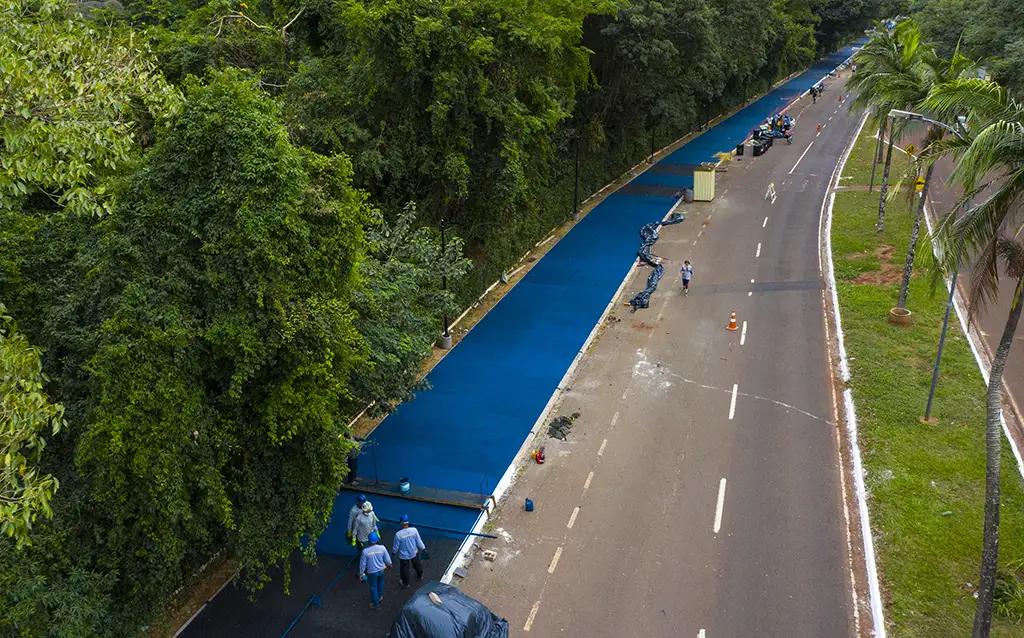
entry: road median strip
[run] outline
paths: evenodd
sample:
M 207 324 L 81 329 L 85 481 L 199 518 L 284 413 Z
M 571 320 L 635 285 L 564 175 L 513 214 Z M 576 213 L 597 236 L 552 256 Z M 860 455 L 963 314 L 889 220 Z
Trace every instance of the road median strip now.
M 985 384 L 960 325 L 951 323 L 940 370 L 935 423 L 921 423 L 945 306 L 945 294 L 932 294 L 929 281 L 930 251 L 919 249 L 907 307 L 913 311 L 914 322 L 905 328 L 887 323 L 886 316 L 895 303 L 913 217 L 904 193 L 889 201 L 884 233 L 874 233 L 879 194 L 850 190 L 835 193 L 830 237 L 844 342 L 850 368 L 849 386 L 855 401 L 873 537 L 882 580 L 888 629 L 892 635 L 935 636 L 970 635 L 980 563 L 985 464 Z M 1024 579 L 1024 486 L 1008 443 L 1003 442 L 1001 568 L 1009 580 Z M 873 130 L 863 131 L 844 171 L 847 186 L 867 186 L 874 143 Z M 1018 594 L 1005 596 L 993 635 L 1024 637 L 1024 624 L 1010 616 L 1024 613 L 1024 588 L 1012 583 Z

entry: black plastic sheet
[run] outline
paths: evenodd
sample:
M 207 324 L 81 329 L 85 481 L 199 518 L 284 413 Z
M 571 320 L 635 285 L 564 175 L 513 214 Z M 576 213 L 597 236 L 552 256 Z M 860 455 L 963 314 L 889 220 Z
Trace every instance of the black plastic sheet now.
M 493 614 L 486 606 L 465 594 L 456 587 L 433 581 L 422 586 L 403 607 L 391 628 L 387 638 L 509 638 L 508 621 Z M 441 604 L 436 604 L 429 598 L 432 592 L 439 597 Z
M 672 213 L 667 220 L 660 222 L 654 222 L 646 224 L 641 228 L 640 233 L 643 242 L 638 252 L 638 257 L 643 261 L 654 268 L 648 278 L 646 288 L 631 299 L 632 313 L 639 309 L 645 309 L 649 307 L 650 298 L 657 288 L 658 283 L 664 274 L 664 267 L 651 258 L 651 247 L 659 240 L 658 227 L 666 225 L 677 224 L 685 220 L 685 215 L 678 213 Z

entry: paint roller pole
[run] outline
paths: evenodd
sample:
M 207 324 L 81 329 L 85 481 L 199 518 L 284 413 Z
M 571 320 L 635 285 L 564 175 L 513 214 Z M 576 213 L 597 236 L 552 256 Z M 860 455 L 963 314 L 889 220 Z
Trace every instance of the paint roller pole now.
M 443 292 L 447 292 L 446 263 L 446 250 L 447 246 L 445 228 L 445 221 L 443 218 L 440 223 L 441 245 L 441 254 L 442 288 Z M 441 348 L 447 350 L 452 349 L 452 337 L 449 332 L 449 326 L 447 306 L 443 314 L 443 332 L 441 342 Z
M 375 485 L 379 485 L 380 483 L 379 479 L 375 452 L 376 446 L 375 440 L 370 440 L 373 464 L 374 467 Z

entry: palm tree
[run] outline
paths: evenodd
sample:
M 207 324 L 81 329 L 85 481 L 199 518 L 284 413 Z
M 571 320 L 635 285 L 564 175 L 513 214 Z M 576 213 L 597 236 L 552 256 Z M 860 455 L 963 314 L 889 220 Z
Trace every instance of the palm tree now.
M 923 104 L 934 87 L 962 77 L 968 71 L 974 67 L 974 62 L 959 53 L 959 48 L 955 51 L 952 60 L 942 60 L 930 47 L 921 52 L 919 64 L 896 84 L 897 93 L 889 97 L 894 101 L 906 100 L 916 108 Z M 930 154 L 929 147 L 941 140 L 945 131 L 941 125 L 931 124 L 928 128 L 922 146 L 923 150 L 921 154 L 926 164 L 923 187 L 918 204 L 904 266 L 903 277 L 898 295 L 897 308 L 905 308 L 907 300 L 921 223 L 924 216 L 925 206 L 934 169 L 934 162 L 927 159 Z
M 919 95 L 922 57 L 930 49 L 921 43 L 921 33 L 915 21 L 907 20 L 898 24 L 891 33 L 883 29 L 857 54 L 854 60 L 858 67 L 850 81 L 848 89 L 856 95 L 850 108 L 876 106 L 880 135 L 884 133 L 884 124 L 891 110 L 905 108 L 919 101 L 923 96 Z M 901 124 L 894 122 L 889 125 L 888 145 L 882 179 L 876 232 L 883 231 L 894 138 L 898 137 Z
M 980 311 L 997 298 L 1000 262 L 1006 266 L 1006 274 L 1016 281 L 1013 300 L 991 367 L 987 393 L 986 446 L 986 474 L 983 541 L 980 580 L 973 631 L 973 638 L 986 638 L 990 634 L 998 557 L 999 534 L 1002 377 L 1024 304 L 1024 245 L 1020 240 L 1021 202 L 1024 197 L 1024 106 L 1011 99 L 1004 88 L 993 82 L 979 79 L 959 79 L 935 88 L 923 106 L 939 118 L 947 121 L 963 113 L 982 129 L 974 138 L 956 139 L 935 144 L 935 152 L 951 154 L 960 159 L 950 178 L 964 187 L 963 203 L 989 187 L 993 190 L 981 203 L 966 211 L 959 219 L 947 214 L 935 231 L 938 261 L 944 272 L 951 272 L 973 256 L 979 257 L 971 278 L 968 296 L 970 322 L 974 321 Z M 1002 234 L 1005 228 L 1016 229 L 1012 238 Z

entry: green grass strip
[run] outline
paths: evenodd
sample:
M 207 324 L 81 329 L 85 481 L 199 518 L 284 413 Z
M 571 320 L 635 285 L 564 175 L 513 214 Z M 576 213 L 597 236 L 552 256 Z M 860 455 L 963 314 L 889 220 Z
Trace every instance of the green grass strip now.
M 878 202 L 876 193 L 854 191 L 837 193 L 831 235 L 842 323 L 852 376 L 850 383 L 857 409 L 872 524 L 890 636 L 939 637 L 970 636 L 975 603 L 973 596 L 980 566 L 985 460 L 985 385 L 957 319 L 951 318 L 933 413 L 939 422 L 927 425 L 918 421 L 924 412 L 947 296 L 942 288 L 932 295 L 926 271 L 932 257 L 923 236 L 907 306 L 915 315 L 911 327 L 897 327 L 887 323 L 888 312 L 895 304 L 913 217 L 905 194 L 891 200 L 884 233 L 874 233 Z M 1003 442 L 1001 567 L 1024 558 L 1024 492 L 1016 463 L 1008 444 Z M 854 179 L 841 181 L 867 184 L 873 147 L 872 131 L 865 129 L 848 164 Z M 1003 617 L 994 624 L 993 636 L 1024 636 L 1024 624 Z

